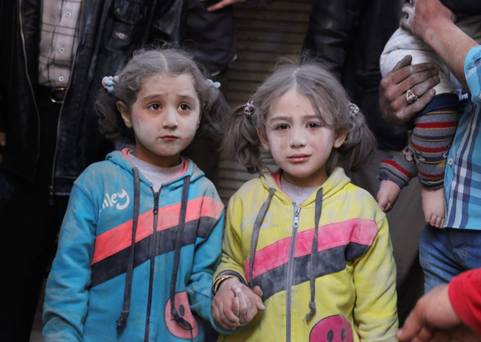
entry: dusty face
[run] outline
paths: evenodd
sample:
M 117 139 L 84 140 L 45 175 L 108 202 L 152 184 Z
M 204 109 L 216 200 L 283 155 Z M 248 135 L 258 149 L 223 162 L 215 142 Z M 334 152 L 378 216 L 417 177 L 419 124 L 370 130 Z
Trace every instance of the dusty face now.
M 194 87 L 194 83 L 191 75 L 185 74 L 174 76 L 163 74 L 158 74 L 145 79 L 138 93 L 136 102 L 132 105 L 130 110 L 121 102 L 117 103 L 126 127 L 132 127 L 135 134 L 136 144 L 135 153 L 138 158 L 155 165 L 166 167 L 173 166 L 180 162 L 180 154 L 190 143 L 194 137 L 200 121 L 200 103 Z
M 259 135 L 264 147 L 270 150 L 274 160 L 280 168 L 284 171 L 284 175 L 289 182 L 302 186 L 316 186 L 322 184 L 327 178 L 326 163 L 333 148 L 341 146 L 345 139 L 345 134 L 336 134 L 332 129 L 325 126 L 317 115 L 309 100 L 303 95 L 298 94 L 296 90 L 292 89 L 273 102 L 266 120 L 265 134 L 260 133 Z

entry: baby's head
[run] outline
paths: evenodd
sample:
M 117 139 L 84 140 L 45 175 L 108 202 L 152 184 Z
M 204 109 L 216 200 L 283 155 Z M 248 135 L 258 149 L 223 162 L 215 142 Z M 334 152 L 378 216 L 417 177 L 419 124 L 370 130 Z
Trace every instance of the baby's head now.
M 136 153 L 145 153 L 154 158 L 164 158 L 167 166 L 177 160 L 180 154 L 191 142 L 200 126 L 199 133 L 211 136 L 219 136 L 219 126 L 221 112 L 227 108 L 218 88 L 218 83 L 207 79 L 190 56 L 181 51 L 173 49 L 143 50 L 136 52 L 117 76 L 104 78 L 102 82 L 105 89 L 101 91 L 97 100 L 96 107 L 100 115 L 101 128 L 106 137 L 113 139 L 128 138 L 136 143 Z
M 335 78 L 318 64 L 312 63 L 295 64 L 291 63 L 282 65 L 259 87 L 248 103 L 235 111 L 226 138 L 227 147 L 248 169 L 259 170 L 263 167 L 259 155 L 261 145 L 268 149 L 276 162 L 284 171 L 289 172 L 285 168 L 293 167 L 299 169 L 311 163 L 325 169 L 328 175 L 341 160 L 347 169 L 354 169 L 360 165 L 374 148 L 374 139 L 366 124 L 363 116 L 355 105 L 351 103 L 344 89 Z

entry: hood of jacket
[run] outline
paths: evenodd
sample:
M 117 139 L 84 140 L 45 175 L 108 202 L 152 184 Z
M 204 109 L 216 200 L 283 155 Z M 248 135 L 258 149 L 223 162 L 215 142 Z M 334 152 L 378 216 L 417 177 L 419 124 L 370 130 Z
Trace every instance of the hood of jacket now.
M 322 187 L 323 200 L 327 200 L 342 190 L 342 188 L 350 182 L 350 178 L 345 173 L 342 167 L 336 167 L 333 171 L 322 185 L 321 185 L 311 193 L 311 195 L 302 203 L 298 205 L 301 207 L 312 205 L 316 200 L 316 194 Z M 271 173 L 265 172 L 260 176 L 261 183 L 267 191 L 271 188 L 276 190 L 274 194 L 281 202 L 287 204 L 292 203 L 292 201 L 285 192 L 280 189 L 278 182 L 280 175 L 279 173 Z

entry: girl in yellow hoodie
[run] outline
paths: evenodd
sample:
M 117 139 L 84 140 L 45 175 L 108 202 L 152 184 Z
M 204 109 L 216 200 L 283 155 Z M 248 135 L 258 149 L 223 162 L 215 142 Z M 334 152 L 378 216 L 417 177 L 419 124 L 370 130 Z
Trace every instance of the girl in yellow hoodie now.
M 222 334 L 219 341 L 394 341 L 398 323 L 396 310 L 395 269 L 386 217 L 368 193 L 350 182 L 340 165 L 350 169 L 359 168 L 373 149 L 374 140 L 358 107 L 350 102 L 343 88 L 335 78 L 317 64 L 283 65 L 261 85 L 249 102 L 234 112 L 227 133 L 227 149 L 250 170 L 260 171 L 260 176 L 244 184 L 231 198 L 228 207 L 222 258 L 214 277 L 214 299 L 212 305 L 214 324 Z M 279 169 L 275 172 L 266 171 L 259 156 L 261 147 L 270 152 Z

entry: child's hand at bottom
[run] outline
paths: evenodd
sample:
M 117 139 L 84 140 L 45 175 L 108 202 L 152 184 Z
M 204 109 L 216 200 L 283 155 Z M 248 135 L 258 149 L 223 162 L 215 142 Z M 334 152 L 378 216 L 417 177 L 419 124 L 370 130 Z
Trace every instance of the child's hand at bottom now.
M 240 325 L 245 325 L 249 323 L 259 312 L 265 310 L 265 307 L 262 301 L 262 291 L 260 287 L 256 285 L 253 290 L 239 282 L 232 286 L 232 290 L 235 294 L 236 298 L 234 299 L 234 303 L 238 302 L 239 312 L 238 316 L 240 321 Z
M 252 290 L 243 284 L 236 278 L 231 278 L 224 281 L 220 286 L 212 302 L 212 312 L 215 319 L 222 327 L 232 330 L 251 321 L 257 314 L 260 310 L 264 310 L 265 308 L 261 298 L 262 293 L 261 289 L 257 286 Z

